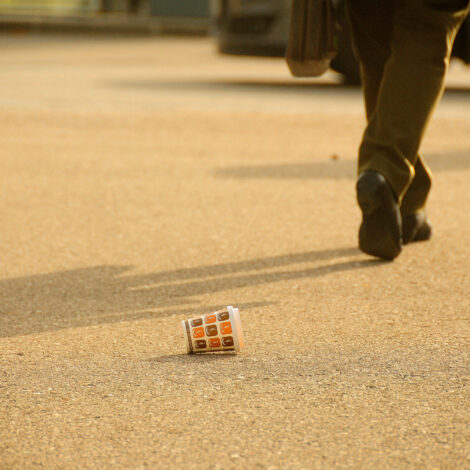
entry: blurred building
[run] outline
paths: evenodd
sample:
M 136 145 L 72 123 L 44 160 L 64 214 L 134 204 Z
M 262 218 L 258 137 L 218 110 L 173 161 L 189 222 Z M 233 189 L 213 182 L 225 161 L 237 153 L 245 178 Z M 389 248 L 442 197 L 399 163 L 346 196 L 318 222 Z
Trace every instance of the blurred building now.
M 111 12 L 116 11 L 128 13 L 147 14 L 158 16 L 173 17 L 205 17 L 209 16 L 209 0 L 101 0 L 103 11 Z
M 213 0 L 0 0 L 0 23 L 5 26 L 30 26 L 42 29 L 52 28 L 64 30 L 71 30 L 91 28 L 95 30 L 113 30 L 157 33 L 166 31 L 175 32 L 206 33 L 210 31 L 212 23 L 211 16 L 211 5 L 215 5 Z
M 86 14 L 98 12 L 101 8 L 101 4 L 102 0 L 0 0 L 0 13 L 4 14 L 31 15 L 67 15 Z
M 109 13 L 133 14 L 163 16 L 186 17 L 209 17 L 209 0 L 0 0 L 0 13 L 7 14 L 73 15 L 82 14 Z

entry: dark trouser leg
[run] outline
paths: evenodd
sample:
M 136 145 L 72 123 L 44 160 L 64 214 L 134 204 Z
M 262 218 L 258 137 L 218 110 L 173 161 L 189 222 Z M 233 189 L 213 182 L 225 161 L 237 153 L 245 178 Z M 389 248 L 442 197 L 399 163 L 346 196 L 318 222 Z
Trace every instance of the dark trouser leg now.
M 355 51 L 361 67 L 362 83 L 367 121 L 372 116 L 376 106 L 384 71 L 385 65 L 391 54 L 390 44 L 391 40 L 393 14 L 394 10 L 394 1 L 366 0 L 348 0 L 348 10 L 353 36 Z
M 368 120 L 374 113 L 384 72 L 385 65 L 391 54 L 392 25 L 396 3 L 392 0 L 384 3 L 376 0 L 349 0 L 349 14 L 354 37 L 356 50 L 361 66 L 366 114 Z M 408 189 L 403 197 L 401 208 L 404 215 L 418 212 L 424 209 L 427 198 L 432 182 L 430 170 L 421 157 L 417 156 L 414 167 L 415 175 Z
M 454 38 L 457 31 L 467 12 L 468 1 L 456 0 L 387 0 L 372 2 L 368 0 L 350 0 L 349 5 L 357 47 L 364 71 L 364 91 L 368 116 L 368 123 L 359 152 L 359 173 L 372 169 L 385 176 L 398 199 L 414 210 L 425 203 L 427 191 L 422 202 L 424 190 L 420 186 L 421 176 L 416 180 L 415 189 L 411 184 L 417 172 L 414 167 L 416 163 L 424 182 L 430 178 L 418 156 L 418 150 L 432 112 L 443 91 L 444 79 Z M 383 30 L 388 32 L 390 47 L 386 61 L 379 66 L 381 56 L 373 51 L 376 43 L 368 41 L 368 33 L 381 28 L 370 28 L 377 10 L 390 8 L 390 3 L 394 4 L 393 15 L 385 15 L 381 18 Z M 381 5 L 372 9 L 374 14 L 367 7 L 376 3 Z M 404 198 L 409 187 L 411 191 L 409 197 Z M 374 35 L 375 42 L 379 36 Z
M 414 168 L 415 173 L 413 180 L 403 196 L 401 204 L 401 210 L 402 216 L 404 216 L 417 213 L 424 210 L 429 192 L 432 184 L 432 175 L 430 170 L 421 156 L 418 156 Z

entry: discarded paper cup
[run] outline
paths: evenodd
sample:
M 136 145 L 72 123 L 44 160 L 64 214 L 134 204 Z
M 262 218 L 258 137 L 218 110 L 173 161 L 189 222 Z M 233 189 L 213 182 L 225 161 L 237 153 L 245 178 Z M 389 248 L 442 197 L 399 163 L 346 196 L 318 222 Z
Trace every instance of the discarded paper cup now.
M 187 320 L 183 320 L 182 324 L 187 351 L 188 354 L 213 352 L 220 351 L 231 351 L 240 352 L 244 345 L 242 336 L 240 316 L 238 309 L 228 305 L 226 309 L 207 314 Z

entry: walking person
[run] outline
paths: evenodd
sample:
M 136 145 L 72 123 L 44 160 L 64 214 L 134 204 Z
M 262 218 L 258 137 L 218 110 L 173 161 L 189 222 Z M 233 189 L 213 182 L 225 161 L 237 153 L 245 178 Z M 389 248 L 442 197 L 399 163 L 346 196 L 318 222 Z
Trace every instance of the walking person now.
M 362 212 L 362 220 L 359 232 L 359 246 L 362 251 L 370 255 L 390 260 L 398 256 L 404 243 L 427 240 L 432 236 L 432 226 L 426 214 L 426 202 L 431 186 L 431 172 L 419 152 L 421 142 L 433 111 L 444 90 L 444 82 L 456 33 L 469 11 L 470 0 L 348 0 L 348 9 L 356 50 L 361 67 L 367 124 L 359 150 L 358 167 L 358 178 L 356 187 L 358 204 Z

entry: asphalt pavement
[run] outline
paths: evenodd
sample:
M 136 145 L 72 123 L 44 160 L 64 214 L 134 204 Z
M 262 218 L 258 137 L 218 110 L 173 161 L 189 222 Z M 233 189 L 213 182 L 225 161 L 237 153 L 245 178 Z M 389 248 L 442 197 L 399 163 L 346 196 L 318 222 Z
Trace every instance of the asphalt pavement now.
M 470 469 L 470 328 L 470 225 L 467 206 L 470 196 L 470 68 L 453 63 L 446 92 L 430 126 L 421 150 L 436 175 L 427 211 L 436 229 L 432 241 L 409 245 L 393 263 L 371 259 L 356 248 L 360 214 L 355 202 L 355 159 L 365 121 L 360 89 L 342 85 L 334 72 L 313 80 L 293 80 L 282 60 L 219 56 L 212 38 L 39 36 L 18 33 L 0 37 L 0 397 L 0 469 L 74 468 L 297 469 L 353 468 Z M 246 348 L 239 354 L 186 355 L 181 320 L 231 305 L 239 307 Z

